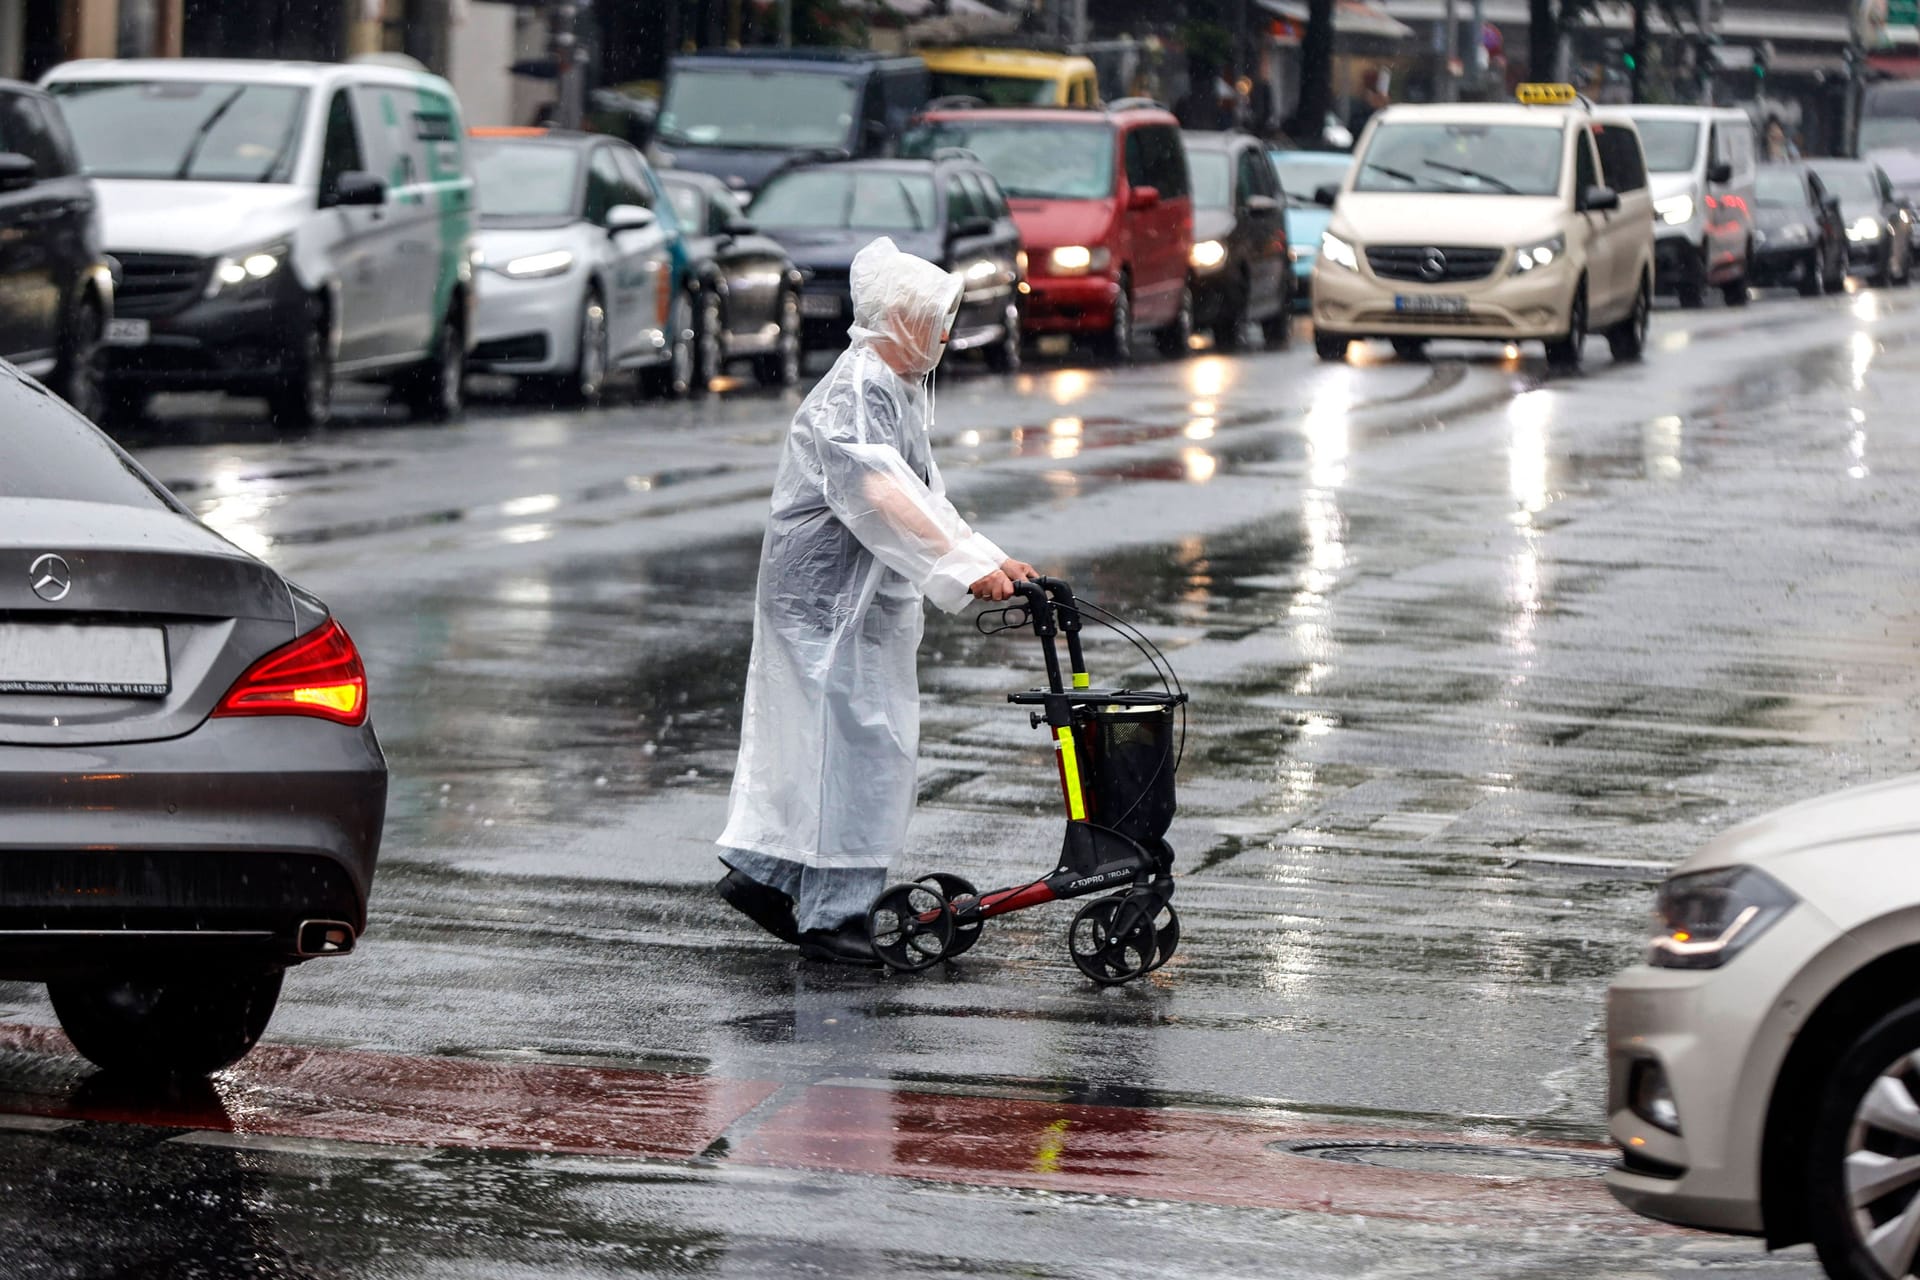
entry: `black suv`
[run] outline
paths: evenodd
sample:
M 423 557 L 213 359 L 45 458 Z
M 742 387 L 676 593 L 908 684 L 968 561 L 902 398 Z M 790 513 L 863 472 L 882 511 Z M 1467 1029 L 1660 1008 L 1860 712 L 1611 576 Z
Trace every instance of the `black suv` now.
M 1004 373 L 1019 368 L 1021 347 L 1020 287 L 1026 274 L 1020 236 L 997 181 L 971 152 L 949 147 L 926 159 L 891 159 L 808 165 L 785 170 L 766 183 L 750 208 L 751 219 L 762 232 L 780 242 L 806 278 L 800 304 L 808 348 L 844 346 L 851 317 L 849 270 L 854 254 L 879 235 L 889 235 L 900 248 L 962 275 L 966 288 L 949 347 L 954 351 L 981 350 L 993 370 Z
M 113 299 L 112 279 L 103 253 L 93 185 L 81 173 L 64 120 L 51 96 L 30 85 L 0 79 L 0 281 L 0 357 L 41 378 L 84 415 L 97 420 L 102 406 L 100 355 Z

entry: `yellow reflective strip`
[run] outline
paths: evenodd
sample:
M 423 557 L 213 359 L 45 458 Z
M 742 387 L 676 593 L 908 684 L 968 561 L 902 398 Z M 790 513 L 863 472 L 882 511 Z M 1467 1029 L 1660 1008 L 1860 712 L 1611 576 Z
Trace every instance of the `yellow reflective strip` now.
M 1070 727 L 1062 727 L 1057 730 L 1057 747 L 1067 791 L 1070 818 L 1083 821 L 1086 816 L 1074 741 Z
M 1073 675 L 1073 687 L 1077 689 L 1084 689 L 1090 687 L 1090 673 L 1084 672 L 1075 672 Z

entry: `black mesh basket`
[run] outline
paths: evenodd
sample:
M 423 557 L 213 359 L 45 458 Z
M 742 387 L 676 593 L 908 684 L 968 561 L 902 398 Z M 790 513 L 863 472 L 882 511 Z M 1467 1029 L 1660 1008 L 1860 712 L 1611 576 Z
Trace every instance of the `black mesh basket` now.
M 1165 834 L 1176 811 L 1173 708 L 1169 706 L 1106 706 L 1088 708 L 1084 739 L 1089 749 L 1083 777 L 1089 794 L 1089 819 L 1145 844 Z

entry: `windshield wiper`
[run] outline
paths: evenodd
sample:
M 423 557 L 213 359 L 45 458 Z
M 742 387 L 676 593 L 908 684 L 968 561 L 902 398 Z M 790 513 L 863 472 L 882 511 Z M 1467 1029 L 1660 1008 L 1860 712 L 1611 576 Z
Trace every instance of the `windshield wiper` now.
M 200 125 L 196 128 L 181 162 L 173 176 L 175 180 L 187 180 L 200 151 L 215 127 L 224 115 L 246 91 L 247 86 L 243 85 L 235 88 L 232 93 L 222 100 Z
M 1520 189 L 1502 179 L 1475 169 L 1457 166 L 1430 159 L 1424 159 L 1423 164 L 1451 173 L 1495 186 L 1501 189 L 1505 194 L 1521 195 Z
M 1363 167 L 1382 173 L 1393 179 L 1415 186 L 1419 185 L 1419 179 L 1408 172 L 1374 162 L 1369 161 L 1364 163 Z

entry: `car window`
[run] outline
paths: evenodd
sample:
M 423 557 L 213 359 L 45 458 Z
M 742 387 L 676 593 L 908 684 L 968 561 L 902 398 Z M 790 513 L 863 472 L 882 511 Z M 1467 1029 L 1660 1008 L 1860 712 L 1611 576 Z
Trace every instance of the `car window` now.
M 805 70 L 775 70 L 712 65 L 673 67 L 657 123 L 659 140 L 671 146 L 760 147 L 778 149 L 846 146 L 849 140 L 861 88 L 860 82 L 841 75 Z
M 1646 159 L 1646 167 L 1654 172 L 1687 172 L 1693 169 L 1699 148 L 1700 126 L 1698 122 L 1687 120 L 1636 118 Z
M 307 90 L 292 86 L 172 80 L 64 81 L 52 85 L 86 174 L 100 178 L 153 179 L 280 183 L 290 182 L 306 108 Z
M 1124 164 L 1127 181 L 1130 187 L 1152 186 L 1149 167 L 1146 156 L 1145 142 L 1142 131 L 1137 129 L 1126 132 L 1124 146 Z
M 7 94 L 0 98 L 0 129 L 4 134 L 6 149 L 25 156 L 33 161 L 39 178 L 60 176 L 60 161 L 36 101 L 26 94 Z
M 472 151 L 478 210 L 482 220 L 509 218 L 572 219 L 576 214 L 580 152 L 575 147 L 511 139 L 477 139 Z
M 1881 196 L 1884 201 L 1892 202 L 1895 198 L 1891 183 L 1884 171 L 1876 167 L 1874 173 Z
M 322 192 L 333 192 L 337 187 L 342 173 L 366 169 L 359 137 L 359 131 L 350 96 L 345 90 L 336 90 L 330 102 L 323 143 L 321 169 L 319 183 Z
M 1645 170 L 1640 147 L 1632 129 L 1597 122 L 1592 129 L 1605 185 L 1622 194 L 1643 189 L 1646 185 Z
M 983 217 L 991 219 L 1001 216 L 987 195 L 978 177 L 972 173 L 962 173 L 956 176 L 968 195 L 976 217 Z
M 610 147 L 598 146 L 592 150 L 588 168 L 585 218 L 597 224 L 604 224 L 609 211 L 614 205 L 625 202 L 625 185 L 618 165 Z
M 1597 168 L 1588 134 L 1584 130 L 1575 135 L 1575 181 L 1574 190 L 1576 199 L 1598 183 Z
M 426 180 L 439 182 L 460 177 L 464 171 L 463 134 L 455 105 L 448 96 L 433 90 L 418 90 L 413 110 L 413 134 L 411 147 L 420 171 Z
M 984 199 L 985 206 L 994 218 L 1005 218 L 1011 215 L 1003 192 L 991 174 L 983 173 L 976 175 L 971 175 L 978 183 Z
M 420 166 L 412 149 L 410 117 L 403 126 L 401 96 L 386 86 L 362 84 L 351 88 L 369 169 L 395 189 L 411 185 L 420 179 Z
M 1114 194 L 1114 139 L 1111 125 L 1094 113 L 1059 113 L 1063 118 L 1044 122 L 941 119 L 916 127 L 903 138 L 900 149 L 902 156 L 924 158 L 947 146 L 971 149 L 1011 198 L 1104 199 Z M 1076 114 L 1090 119 L 1074 120 L 1065 118 Z
M 13 376 L 0 377 L 0 498 L 29 498 L 101 503 L 170 511 L 173 505 L 97 430 L 44 392 L 33 390 Z
M 920 174 L 823 168 L 788 172 L 770 181 L 753 201 L 753 219 L 767 227 L 926 231 L 933 228 L 934 186 L 930 177 Z
M 734 223 L 749 221 L 746 212 L 738 200 L 730 191 L 716 190 L 711 197 L 710 208 L 715 225 L 724 228 Z
M 1164 199 L 1189 196 L 1191 189 L 1186 151 L 1178 130 L 1171 126 L 1144 126 L 1136 132 L 1142 136 L 1141 144 L 1148 175 L 1148 184 L 1157 187 Z
M 1763 206 L 1785 208 L 1804 208 L 1809 202 L 1807 180 L 1795 169 L 1778 165 L 1762 166 L 1756 175 L 1755 188 L 1756 202 Z
M 1270 194 L 1265 188 L 1271 180 L 1271 169 L 1253 148 L 1242 148 L 1238 154 L 1236 192 L 1237 203 L 1243 207 L 1252 196 Z
M 696 228 L 707 225 L 708 203 L 702 188 L 690 182 L 668 181 L 663 184 L 677 219 L 683 227 Z
M 1231 207 L 1233 200 L 1233 176 L 1227 152 L 1209 149 L 1193 151 L 1188 158 L 1193 200 L 1197 208 L 1207 209 L 1225 209 Z

